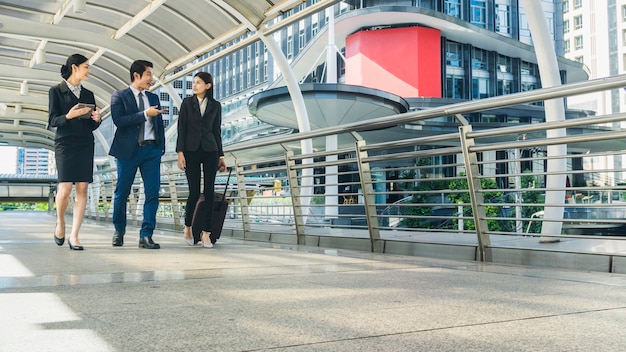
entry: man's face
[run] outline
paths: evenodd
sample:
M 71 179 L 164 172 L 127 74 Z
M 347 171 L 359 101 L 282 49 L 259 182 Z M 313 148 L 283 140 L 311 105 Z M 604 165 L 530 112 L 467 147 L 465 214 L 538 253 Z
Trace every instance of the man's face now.
M 133 83 L 133 86 L 139 90 L 148 90 L 152 84 L 154 80 L 153 77 L 153 69 L 150 67 L 146 67 L 146 69 L 140 77 L 137 73 L 134 73 L 135 77 L 135 79 Z

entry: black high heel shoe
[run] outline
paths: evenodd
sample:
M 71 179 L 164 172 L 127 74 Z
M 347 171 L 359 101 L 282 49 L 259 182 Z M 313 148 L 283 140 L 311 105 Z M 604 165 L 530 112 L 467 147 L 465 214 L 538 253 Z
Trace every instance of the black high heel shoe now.
M 68 239 L 68 243 L 70 250 L 84 250 L 84 248 L 85 247 L 81 246 L 75 245 L 77 246 L 72 245 L 71 240 Z
M 57 228 L 56 224 L 55 226 L 54 235 L 53 233 L 55 243 L 59 246 L 61 246 L 63 245 L 65 240 L 65 236 L 62 238 L 58 238 L 56 235 L 56 226 Z

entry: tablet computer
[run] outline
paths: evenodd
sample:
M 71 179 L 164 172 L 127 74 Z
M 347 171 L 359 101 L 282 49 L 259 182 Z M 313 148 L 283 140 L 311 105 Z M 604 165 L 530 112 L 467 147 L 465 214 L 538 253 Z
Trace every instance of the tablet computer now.
M 92 112 L 95 107 L 95 104 L 82 103 L 78 103 L 78 109 L 83 109 L 81 108 L 89 107 L 90 109 L 87 113 L 79 116 L 78 118 L 85 119 L 91 119 Z

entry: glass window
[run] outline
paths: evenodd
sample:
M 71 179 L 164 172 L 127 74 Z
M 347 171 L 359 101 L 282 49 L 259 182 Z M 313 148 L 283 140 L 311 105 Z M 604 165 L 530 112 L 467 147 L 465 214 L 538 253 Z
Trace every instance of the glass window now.
M 569 11 L 569 0 L 563 0 L 562 3 L 563 13 L 568 13 Z
M 513 81 L 505 79 L 498 79 L 497 84 L 497 94 L 498 96 L 510 94 L 514 91 L 512 89 L 513 85 Z
M 485 28 L 487 23 L 487 14 L 486 16 L 487 9 L 486 0 L 471 0 L 470 5 L 470 22 L 475 25 Z
M 446 45 L 446 65 L 451 66 L 458 67 L 462 67 L 463 65 L 462 49 L 462 45 L 458 43 L 452 42 L 448 42 Z
M 302 50 L 304 47 L 306 43 L 305 38 L 305 31 L 301 26 L 299 32 L 298 44 L 299 50 Z
M 570 51 L 570 41 L 568 40 L 564 40 L 563 45 L 564 54 L 565 53 L 569 53 Z
M 626 5 L 623 5 L 622 8 L 622 12 L 623 22 L 626 22 Z
M 462 14 L 462 4 L 461 0 L 445 0 L 444 5 L 444 13 L 446 14 L 454 17 L 461 18 Z
M 480 49 L 476 48 L 473 48 L 472 51 L 473 55 L 472 56 L 472 68 L 474 69 L 487 70 L 489 66 L 488 62 L 488 58 L 487 51 L 485 50 Z
M 582 56 L 578 56 L 574 58 L 574 61 L 576 61 L 580 63 L 583 63 L 584 59 L 584 57 Z
M 489 79 L 482 77 L 474 77 L 472 80 L 472 97 L 475 99 L 480 99 L 487 98 L 491 96 L 490 91 Z
M 582 20 L 582 16 L 576 16 L 574 17 L 575 29 L 581 29 L 583 25 Z
M 524 75 L 532 76 L 536 76 L 536 65 L 532 63 L 526 61 L 522 61 L 521 64 L 521 74 Z
M 496 32 L 504 35 L 511 36 L 511 7 L 508 5 L 500 4 L 496 4 L 496 10 L 495 14 L 496 18 L 495 22 L 496 28 Z
M 575 49 L 578 50 L 582 49 L 583 47 L 583 37 L 581 36 L 576 36 L 575 39 Z
M 575 3 L 574 8 L 577 9 L 582 7 L 582 0 L 575 0 L 574 3 L 574 5 Z
M 512 71 L 512 60 L 510 57 L 502 55 L 498 55 L 497 64 L 497 68 L 499 72 L 506 73 L 511 73 Z
M 570 29 L 570 25 L 569 20 L 565 20 L 564 22 L 563 20 L 563 32 L 565 33 L 569 33 Z
M 451 98 L 455 98 L 460 99 L 464 98 L 463 94 L 464 90 L 464 79 L 462 75 L 446 75 L 446 97 Z

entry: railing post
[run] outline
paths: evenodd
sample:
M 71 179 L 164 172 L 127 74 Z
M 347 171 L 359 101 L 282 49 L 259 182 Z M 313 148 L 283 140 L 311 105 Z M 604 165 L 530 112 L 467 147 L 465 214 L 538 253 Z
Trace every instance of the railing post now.
M 241 212 L 243 232 L 244 239 L 248 239 L 251 229 L 250 225 L 249 202 L 248 195 L 246 190 L 245 177 L 243 173 L 243 167 L 239 164 L 238 160 L 235 160 L 235 172 L 237 183 L 238 194 Z
M 166 167 L 167 173 L 166 173 L 168 180 L 170 199 L 172 207 L 172 212 L 174 224 L 174 230 L 180 229 L 181 221 L 181 215 L 180 206 L 177 194 L 177 188 L 176 183 L 174 179 L 172 170 Z
M 490 238 L 486 231 L 488 231 L 488 227 L 485 208 L 482 204 L 484 204 L 481 181 L 477 176 L 480 174 L 478 166 L 478 159 L 475 152 L 470 152 L 468 149 L 474 145 L 474 140 L 467 137 L 467 134 L 472 131 L 472 126 L 468 124 L 459 127 L 461 147 L 464 159 L 467 180 L 470 199 L 476 230 L 478 245 L 478 260 L 486 262 L 491 262 L 492 258 L 490 250 Z
M 287 175 L 289 180 L 290 195 L 291 195 L 294 218 L 297 239 L 297 243 L 301 245 L 305 245 L 305 229 L 304 218 L 301 203 L 300 193 L 298 185 L 298 181 L 297 172 L 295 168 L 295 161 L 293 157 L 294 155 L 293 151 L 288 150 L 285 154 L 286 160 Z
M 374 191 L 372 182 L 371 171 L 369 163 L 363 161 L 368 155 L 367 151 L 361 150 L 366 144 L 364 140 L 358 140 L 356 143 L 356 152 L 358 163 L 359 173 L 364 202 L 365 212 L 371 244 L 371 252 L 384 252 L 384 244 L 381 240 L 375 201 Z

